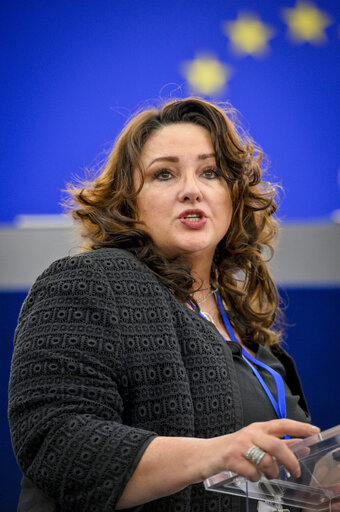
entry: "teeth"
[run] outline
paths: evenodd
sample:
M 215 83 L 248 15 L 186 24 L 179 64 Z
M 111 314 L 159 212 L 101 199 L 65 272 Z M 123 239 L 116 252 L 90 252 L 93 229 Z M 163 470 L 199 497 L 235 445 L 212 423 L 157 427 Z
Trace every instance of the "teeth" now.
M 191 221 L 192 222 L 197 222 L 201 220 L 201 216 L 198 214 L 190 214 L 184 217 L 184 218 Z
M 192 220 L 200 220 L 201 216 L 198 214 L 188 214 L 188 215 L 184 217 L 184 218 Z

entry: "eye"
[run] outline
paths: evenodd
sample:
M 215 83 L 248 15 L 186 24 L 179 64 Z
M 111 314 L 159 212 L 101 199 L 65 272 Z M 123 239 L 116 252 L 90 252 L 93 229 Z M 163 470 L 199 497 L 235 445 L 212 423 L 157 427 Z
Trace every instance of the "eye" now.
M 218 178 L 221 174 L 219 169 L 217 168 L 210 168 L 205 170 L 204 170 L 202 174 L 203 174 L 205 178 L 209 179 L 213 179 Z
M 171 179 L 172 177 L 172 172 L 167 169 L 162 169 L 160 170 L 155 172 L 152 179 L 162 181 L 167 181 Z

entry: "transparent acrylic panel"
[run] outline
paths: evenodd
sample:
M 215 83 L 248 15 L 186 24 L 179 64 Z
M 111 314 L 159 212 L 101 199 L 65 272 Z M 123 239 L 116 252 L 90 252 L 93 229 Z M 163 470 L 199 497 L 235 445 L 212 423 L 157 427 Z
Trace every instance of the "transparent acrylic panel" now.
M 301 474 L 300 478 L 293 478 L 282 465 L 278 463 L 279 473 L 277 478 L 268 481 L 265 477 L 254 483 L 239 475 L 230 471 L 224 471 L 205 480 L 204 485 L 207 490 L 242 496 L 251 498 L 276 504 L 306 508 L 317 511 L 328 509 L 331 503 L 340 503 L 340 425 L 295 443 L 289 447 L 296 455 L 300 462 Z

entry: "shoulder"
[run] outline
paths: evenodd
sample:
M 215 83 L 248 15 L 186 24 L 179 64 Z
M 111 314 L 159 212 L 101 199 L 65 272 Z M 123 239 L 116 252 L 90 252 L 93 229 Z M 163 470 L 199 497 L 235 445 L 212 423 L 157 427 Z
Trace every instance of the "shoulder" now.
M 130 312 L 139 308 L 152 308 L 154 302 L 165 309 L 169 298 L 170 292 L 147 267 L 127 251 L 117 249 L 105 248 L 82 253 L 57 260 L 50 265 L 36 280 L 24 302 L 20 313 L 19 322 L 21 326 L 27 320 L 37 325 L 49 318 L 53 318 L 56 322 L 69 324 L 71 320 L 79 324 L 79 320 L 87 319 L 92 315 L 90 320 L 96 324 L 108 322 L 107 327 L 112 329 L 112 322 L 120 322 L 128 309 L 128 315 L 123 321 L 132 321 Z
M 168 296 L 169 292 L 147 266 L 142 263 L 133 255 L 127 251 L 120 249 L 104 248 L 85 252 L 72 256 L 68 256 L 55 261 L 39 276 L 33 285 L 25 302 L 22 311 L 26 310 L 28 306 L 38 303 L 42 304 L 46 299 L 58 302 L 80 300 L 91 299 L 106 300 L 120 297 L 120 301 L 126 301 L 128 297 L 136 295 L 153 297 Z
M 130 277 L 142 274 L 145 279 L 155 278 L 150 270 L 133 255 L 127 251 L 122 249 L 108 248 L 88 251 L 59 259 L 54 262 L 38 277 L 37 281 L 45 281 L 57 276 L 59 280 L 72 276 L 73 279 L 81 277 L 88 280 L 91 279 L 98 280 L 102 275 L 108 278 L 112 277 L 117 278 L 118 275 L 125 272 L 129 272 Z

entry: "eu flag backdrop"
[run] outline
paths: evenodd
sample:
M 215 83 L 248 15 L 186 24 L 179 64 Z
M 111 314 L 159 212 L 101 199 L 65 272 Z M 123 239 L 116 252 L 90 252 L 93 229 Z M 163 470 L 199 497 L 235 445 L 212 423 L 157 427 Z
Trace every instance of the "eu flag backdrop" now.
M 220 101 L 229 101 L 241 114 L 241 122 L 269 157 L 272 179 L 282 184 L 285 191 L 279 215 L 284 220 L 329 219 L 334 211 L 340 208 L 340 193 L 338 180 L 339 158 L 339 86 L 340 2 L 327 0 L 315 2 L 292 0 L 197 0 L 150 1 L 78 0 L 54 2 L 28 1 L 2 2 L 1 11 L 1 97 L 2 101 L 0 222 L 12 222 L 17 214 L 44 214 L 61 212 L 61 191 L 73 175 L 82 175 L 83 169 L 103 157 L 127 119 L 136 109 L 169 97 L 182 97 L 192 94 Z

